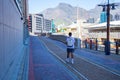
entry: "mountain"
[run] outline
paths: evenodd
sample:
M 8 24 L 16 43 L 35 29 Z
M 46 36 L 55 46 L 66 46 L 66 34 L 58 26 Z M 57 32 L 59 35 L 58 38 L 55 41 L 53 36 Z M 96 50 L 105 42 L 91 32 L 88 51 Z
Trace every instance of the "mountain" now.
M 76 22 L 77 16 L 77 9 L 78 11 L 78 15 L 79 19 L 86 20 L 89 18 L 94 18 L 96 21 L 98 19 L 102 10 L 102 7 L 97 6 L 93 9 L 89 10 L 86 10 L 82 8 L 78 7 L 79 8 L 69 5 L 71 4 L 61 3 L 59 5 L 54 8 L 49 8 L 45 10 L 42 12 L 41 12 L 44 16 L 46 19 L 54 19 L 56 25 L 59 25 L 65 23 L 63 24 L 68 25 L 72 23 L 72 22 Z M 115 14 L 116 13 L 120 13 L 120 9 L 119 11 L 120 8 L 112 12 Z

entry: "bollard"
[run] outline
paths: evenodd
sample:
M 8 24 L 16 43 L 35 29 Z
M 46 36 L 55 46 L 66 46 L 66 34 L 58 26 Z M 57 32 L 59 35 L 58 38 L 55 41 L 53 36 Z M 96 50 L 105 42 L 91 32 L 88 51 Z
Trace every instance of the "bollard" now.
M 90 40 L 90 49 L 92 49 L 92 40 Z
M 116 54 L 118 55 L 119 54 L 118 43 L 117 41 L 116 43 Z
M 81 48 L 81 41 L 78 37 L 77 42 L 78 42 L 77 45 L 78 48 Z
M 96 37 L 96 45 L 95 49 L 97 52 L 98 48 L 98 41 Z
M 85 39 L 85 48 L 87 48 L 87 39 Z
M 110 55 L 110 42 L 109 41 L 105 41 L 105 55 Z

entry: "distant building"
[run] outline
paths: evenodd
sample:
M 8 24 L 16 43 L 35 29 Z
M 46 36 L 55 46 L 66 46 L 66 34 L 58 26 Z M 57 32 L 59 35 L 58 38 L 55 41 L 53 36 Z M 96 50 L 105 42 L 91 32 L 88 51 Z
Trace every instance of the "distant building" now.
M 100 17 L 100 23 L 108 22 L 107 21 L 107 13 L 105 12 L 101 12 Z M 112 14 L 111 12 L 110 17 L 110 21 L 115 21 L 120 20 L 120 14 Z
M 118 21 L 116 20 L 120 20 L 120 14 L 116 14 L 115 13 L 114 20 Z
M 44 18 L 43 14 L 30 14 L 29 17 L 29 22 L 28 23 L 29 27 L 29 31 L 34 34 L 48 33 L 50 32 L 52 27 L 51 28 L 52 24 L 51 25 L 52 21 L 53 20 L 44 19 Z
M 30 14 L 29 17 L 29 24 L 28 22 L 29 27 L 29 31 L 34 34 L 39 34 L 43 33 L 44 22 L 44 18 L 42 14 Z
M 106 30 L 106 23 L 107 22 L 95 25 L 90 26 L 86 29 L 88 29 L 88 36 L 89 34 L 88 38 L 92 38 L 96 39 L 96 38 L 100 40 L 98 41 L 102 41 L 106 40 L 106 33 L 107 35 Z M 120 21 L 111 21 L 110 24 L 110 41 L 112 42 L 119 41 L 120 43 Z
M 106 12 L 101 12 L 100 17 L 100 23 L 102 23 L 107 21 L 107 16 Z
M 51 27 L 52 23 L 51 20 L 45 19 L 44 20 L 44 26 L 43 30 L 45 33 L 49 33 L 51 31 Z
M 52 18 L 51 24 L 51 28 L 52 26 L 51 32 L 54 33 L 56 32 L 54 20 Z
M 112 14 L 110 14 L 110 21 L 114 21 L 114 15 Z
M 87 21 L 87 23 L 95 23 L 95 19 L 93 18 L 89 18 Z

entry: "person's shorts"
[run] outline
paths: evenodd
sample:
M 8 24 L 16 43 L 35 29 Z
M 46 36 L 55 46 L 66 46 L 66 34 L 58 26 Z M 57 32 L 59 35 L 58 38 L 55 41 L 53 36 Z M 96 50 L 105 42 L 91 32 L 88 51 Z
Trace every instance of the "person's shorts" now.
M 74 51 L 74 49 L 72 48 L 67 48 L 67 53 L 73 53 Z

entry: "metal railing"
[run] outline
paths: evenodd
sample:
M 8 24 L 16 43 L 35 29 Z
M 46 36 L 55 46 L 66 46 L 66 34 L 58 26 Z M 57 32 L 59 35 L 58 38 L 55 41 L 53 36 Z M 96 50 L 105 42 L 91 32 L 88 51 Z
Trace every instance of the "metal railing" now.
M 86 40 L 82 41 L 82 46 L 81 44 L 82 48 L 85 48 L 98 51 L 106 51 L 106 42 L 104 41 L 105 42 L 101 41 L 98 41 L 97 39 L 95 40 Z M 120 42 L 110 42 L 110 51 L 111 53 L 120 54 Z
M 78 48 L 86 48 L 92 50 L 101 51 L 105 52 L 105 41 L 99 41 L 96 39 L 92 39 L 81 41 L 80 39 L 76 38 L 75 39 L 76 43 L 75 41 L 75 47 Z M 111 53 L 120 54 L 120 42 L 110 42 L 110 51 Z M 60 35 L 50 35 L 49 38 L 60 41 L 64 43 L 65 43 L 66 39 L 66 36 Z

